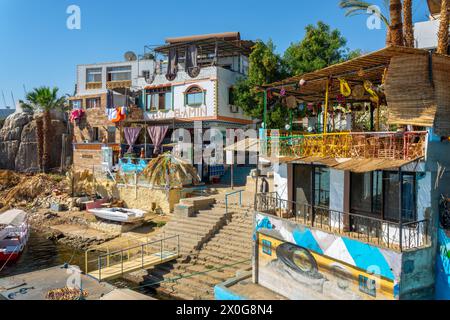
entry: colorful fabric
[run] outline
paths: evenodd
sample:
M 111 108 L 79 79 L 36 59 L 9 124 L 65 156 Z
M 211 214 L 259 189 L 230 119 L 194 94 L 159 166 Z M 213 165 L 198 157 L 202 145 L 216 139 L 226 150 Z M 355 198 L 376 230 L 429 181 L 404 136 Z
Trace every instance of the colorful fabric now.
M 128 152 L 131 153 L 133 152 L 133 146 L 139 136 L 141 129 L 142 128 L 137 128 L 125 127 L 124 130 L 124 135 L 127 142 L 129 146 Z
M 85 113 L 85 111 L 81 109 L 77 109 L 73 110 L 70 117 L 70 121 L 72 122 L 79 119 L 83 117 Z
M 159 154 L 161 151 L 161 145 L 168 131 L 169 127 L 167 126 L 155 126 L 151 127 L 148 127 L 148 132 L 152 141 L 154 145 L 154 154 Z

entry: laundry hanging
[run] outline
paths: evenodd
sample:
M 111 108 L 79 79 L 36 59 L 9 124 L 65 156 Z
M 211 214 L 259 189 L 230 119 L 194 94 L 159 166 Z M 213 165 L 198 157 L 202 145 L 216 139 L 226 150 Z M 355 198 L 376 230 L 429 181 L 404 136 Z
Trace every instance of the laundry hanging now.
M 194 78 L 198 76 L 200 72 L 200 68 L 198 66 L 198 51 L 197 46 L 193 45 L 191 45 L 187 47 L 186 52 L 186 66 L 187 72 L 190 77 Z
M 114 94 L 112 90 L 108 90 L 107 95 L 107 100 L 106 107 L 107 109 L 111 109 L 115 107 L 114 104 Z
M 167 81 L 172 81 L 176 78 L 178 70 L 178 53 L 176 48 L 172 48 L 169 50 L 168 65 L 166 76 Z
M 153 127 L 148 127 L 148 132 L 152 141 L 154 145 L 154 154 L 159 154 L 161 151 L 161 145 L 170 127 L 166 126 L 151 126 Z
M 124 127 L 124 135 L 127 142 L 129 146 L 128 152 L 131 153 L 133 152 L 133 146 L 137 140 L 137 139 L 139 136 L 141 129 L 141 128 Z

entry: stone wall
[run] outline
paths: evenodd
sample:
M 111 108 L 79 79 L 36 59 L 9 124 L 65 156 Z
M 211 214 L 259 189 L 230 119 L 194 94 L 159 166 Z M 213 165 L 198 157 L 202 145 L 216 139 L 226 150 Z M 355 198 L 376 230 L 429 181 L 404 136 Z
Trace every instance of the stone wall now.
M 149 211 L 161 211 L 167 214 L 173 212 L 175 205 L 180 202 L 181 196 L 180 190 L 175 189 L 170 191 L 168 196 L 166 190 L 159 190 L 146 187 L 137 187 L 137 189 L 133 186 L 118 186 L 119 198 L 124 201 L 128 208 L 134 208 Z
M 36 124 L 33 114 L 24 112 L 13 114 L 7 118 L 0 132 L 0 169 L 6 169 L 24 172 L 34 172 L 38 170 L 38 162 Z M 51 162 L 50 164 L 51 168 L 59 167 L 61 163 L 62 135 L 67 132 L 67 124 L 64 120 L 62 114 L 52 113 L 52 134 L 50 144 L 52 147 L 50 155 Z

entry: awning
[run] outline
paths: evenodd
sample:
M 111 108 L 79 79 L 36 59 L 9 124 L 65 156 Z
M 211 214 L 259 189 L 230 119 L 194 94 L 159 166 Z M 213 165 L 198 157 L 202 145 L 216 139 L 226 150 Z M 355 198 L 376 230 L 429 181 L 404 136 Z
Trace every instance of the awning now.
M 362 173 L 383 170 L 396 170 L 408 164 L 418 161 L 421 157 L 413 160 L 401 160 L 379 159 L 348 159 L 324 157 L 306 157 L 302 158 L 284 157 L 279 158 L 271 158 L 263 159 L 273 163 L 277 162 L 281 164 L 293 163 L 308 164 L 320 164 L 332 168 L 336 170 L 349 171 L 356 173 Z
M 4 212 L 6 213 L 0 214 L 0 225 L 12 226 L 16 226 L 17 227 L 23 224 L 26 220 L 27 215 L 24 211 L 16 209 L 14 209 Z
M 297 159 L 297 161 L 304 163 L 309 163 L 311 164 L 316 163 L 331 167 L 332 167 L 339 164 L 340 163 L 337 159 L 328 157 L 317 157 L 311 156 L 313 157 L 305 157 Z
M 400 160 L 378 159 L 351 159 L 340 163 L 334 166 L 330 166 L 334 169 L 339 170 L 350 171 L 356 173 L 362 173 L 375 171 L 382 170 L 397 170 L 403 166 L 416 161 L 420 159 L 410 160 Z

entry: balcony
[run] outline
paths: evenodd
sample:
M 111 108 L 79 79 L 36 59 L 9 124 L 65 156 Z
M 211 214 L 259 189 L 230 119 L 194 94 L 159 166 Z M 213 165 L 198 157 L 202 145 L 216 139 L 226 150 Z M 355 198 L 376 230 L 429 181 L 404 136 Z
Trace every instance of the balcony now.
M 374 159 L 405 160 L 414 160 L 426 156 L 426 150 L 427 132 L 418 131 L 412 132 L 398 132 L 340 133 L 301 135 L 284 136 L 276 132 L 272 131 L 266 140 L 266 145 L 262 144 L 263 154 L 270 155 L 278 155 L 284 157 L 316 157 Z
M 420 248 L 430 245 L 429 232 L 429 221 L 425 220 L 399 223 L 361 215 L 352 213 L 346 213 L 319 206 L 312 206 L 307 204 L 294 202 L 281 199 L 276 192 L 257 195 L 256 211 L 264 214 L 275 215 L 282 218 L 287 219 L 301 225 L 322 230 L 327 232 L 341 235 L 367 243 L 394 250 L 399 251 L 411 250 Z
M 101 89 L 102 87 L 102 82 L 88 82 L 90 83 L 86 83 L 86 90 L 92 90 Z
M 108 87 L 106 88 L 112 90 L 117 89 L 126 88 L 130 88 L 132 84 L 132 81 L 130 80 L 124 80 L 120 81 L 108 81 L 106 86 Z

